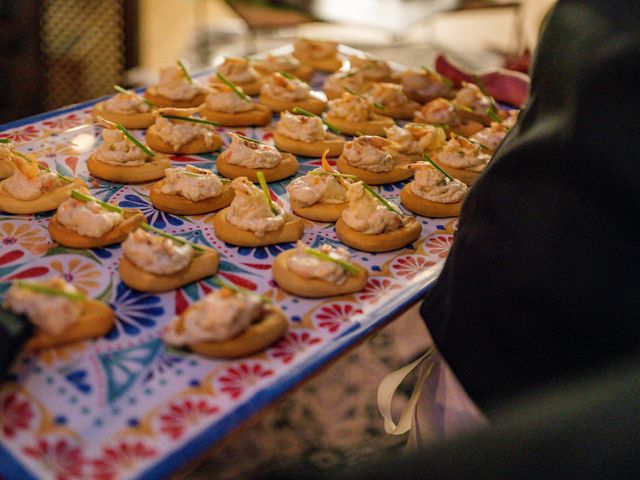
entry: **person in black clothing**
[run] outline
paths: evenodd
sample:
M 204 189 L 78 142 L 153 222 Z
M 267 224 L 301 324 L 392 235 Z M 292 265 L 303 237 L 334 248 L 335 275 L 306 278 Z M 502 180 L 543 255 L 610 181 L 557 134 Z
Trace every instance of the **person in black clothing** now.
M 561 377 L 603 365 L 611 359 L 637 352 L 640 344 L 640 103 L 640 1 L 559 0 L 540 39 L 533 70 L 530 99 L 519 120 L 495 154 L 493 161 L 471 190 L 463 206 L 455 241 L 440 277 L 422 305 L 421 313 L 439 350 L 472 399 L 485 411 L 495 402 Z
M 490 417 L 489 427 L 418 450 L 409 456 L 368 462 L 354 472 L 334 471 L 312 477 L 308 470 L 270 478 L 463 479 L 487 478 L 530 479 L 640 479 L 640 301 L 640 25 L 640 2 L 633 0 L 559 0 L 542 34 L 534 63 L 529 102 L 487 169 L 472 188 L 462 210 L 454 244 L 441 275 L 420 309 L 437 347 L 469 395 Z M 512 405 L 507 411 L 499 406 L 508 400 Z

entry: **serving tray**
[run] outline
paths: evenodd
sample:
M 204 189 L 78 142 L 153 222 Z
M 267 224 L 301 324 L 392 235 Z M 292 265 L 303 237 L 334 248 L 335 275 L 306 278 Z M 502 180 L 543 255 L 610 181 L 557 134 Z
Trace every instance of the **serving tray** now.
M 117 273 L 120 245 L 79 251 L 53 244 L 46 229 L 51 214 L 21 215 L 0 214 L 0 300 L 14 279 L 39 279 L 61 275 L 86 294 L 109 303 L 117 315 L 117 324 L 106 337 L 34 354 L 20 354 L 7 381 L 0 386 L 0 473 L 7 479 L 43 478 L 156 479 L 167 475 L 206 450 L 240 424 L 421 298 L 437 276 L 452 243 L 454 219 L 436 220 L 418 217 L 423 227 L 419 240 L 399 251 L 379 255 L 353 251 L 355 261 L 365 264 L 371 273 L 367 288 L 356 294 L 326 299 L 307 300 L 286 294 L 272 280 L 271 265 L 276 255 L 294 244 L 242 249 L 218 241 L 212 226 L 213 214 L 184 217 L 159 212 L 149 204 L 149 184 L 126 186 L 90 178 L 84 162 L 100 140 L 100 128 L 91 123 L 90 109 L 99 99 L 0 126 L 0 138 L 10 138 L 22 152 L 30 152 L 59 172 L 84 178 L 96 197 L 123 207 L 141 209 L 150 224 L 194 242 L 217 248 L 221 254 L 220 275 L 227 281 L 272 298 L 290 317 L 290 330 L 283 339 L 261 354 L 233 361 L 213 360 L 168 347 L 159 339 L 159 331 L 174 315 L 215 288 L 208 279 L 165 294 L 145 294 L 126 288 Z M 339 244 L 333 224 L 308 223 L 302 240 L 313 246 L 324 242 Z M 215 168 L 215 155 L 172 156 L 172 164 Z M 264 128 L 218 129 L 223 133 L 231 130 L 272 144 L 274 123 Z M 378 188 L 384 197 L 399 202 L 401 183 Z M 286 181 L 270 184 L 281 205 L 287 207 Z M 320 166 L 320 159 L 299 157 L 301 174 Z M 312 84 L 318 90 L 326 75 L 315 73 Z M 203 71 L 195 78 L 207 78 L 213 71 Z M 342 53 L 358 53 L 343 46 Z M 144 131 L 134 131 L 142 139 Z

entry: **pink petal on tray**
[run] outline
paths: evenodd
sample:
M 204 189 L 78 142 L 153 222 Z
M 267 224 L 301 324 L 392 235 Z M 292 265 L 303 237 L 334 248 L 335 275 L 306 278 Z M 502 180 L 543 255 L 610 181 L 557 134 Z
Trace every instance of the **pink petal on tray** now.
M 500 68 L 482 73 L 473 73 L 463 70 L 456 66 L 443 55 L 439 55 L 436 60 L 436 71 L 458 84 L 463 81 L 475 83 L 475 76 L 478 75 L 482 81 L 484 86 L 489 94 L 493 96 L 497 101 L 520 107 L 525 103 L 528 97 L 530 82 L 529 76 L 520 72 Z

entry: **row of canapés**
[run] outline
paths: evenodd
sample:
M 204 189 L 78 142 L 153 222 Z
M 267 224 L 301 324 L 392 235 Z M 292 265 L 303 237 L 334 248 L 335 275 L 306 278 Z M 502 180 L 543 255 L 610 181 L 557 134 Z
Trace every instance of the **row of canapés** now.
M 272 122 L 272 112 L 288 112 L 278 124 L 274 143 L 282 150 L 301 155 L 318 157 L 326 147 L 331 157 L 341 154 L 345 140 L 334 132 L 350 135 L 372 135 L 386 137 L 393 142 L 389 147 L 406 156 L 402 160 L 419 158 L 430 139 L 426 125 L 435 125 L 444 129 L 451 144 L 433 157 L 452 176 L 470 184 L 486 166 L 489 157 L 516 120 L 517 111 L 507 113 L 497 108 L 495 101 L 485 93 L 481 85 L 464 84 L 458 89 L 446 78 L 430 70 L 394 72 L 387 62 L 369 57 L 349 56 L 343 64 L 333 42 L 300 40 L 295 44 L 294 55 L 273 55 L 254 61 L 244 58 L 227 58 L 205 85 L 194 80 L 180 62 L 161 71 L 159 83 L 147 89 L 143 97 L 126 91 L 94 106 L 94 115 L 130 128 L 148 128 L 147 141 L 154 150 L 169 153 L 193 154 L 215 151 L 221 147 L 220 138 L 206 133 L 214 131 L 213 124 L 202 123 L 208 120 L 227 127 L 262 126 Z M 305 77 L 310 77 L 321 61 L 346 68 L 328 77 L 321 92 L 312 91 L 310 86 L 293 74 L 303 72 Z M 334 134 L 322 131 L 318 122 L 306 125 L 312 115 L 322 115 Z M 395 125 L 394 119 L 412 119 L 416 122 L 403 129 Z M 200 125 L 185 125 L 196 114 L 200 114 Z M 435 150 L 444 146 L 442 142 L 430 147 Z M 255 102 L 247 93 L 260 95 Z
M 400 198 L 408 209 L 426 216 L 456 216 L 468 186 L 452 178 L 430 160 L 454 141 L 475 149 L 479 145 L 456 136 L 440 126 L 418 125 L 388 127 L 409 136 L 411 150 L 400 151 L 399 142 L 375 136 L 361 135 L 349 142 L 325 130 L 326 125 L 318 116 L 283 114 L 277 128 L 282 137 L 296 142 L 280 142 L 280 148 L 295 152 L 300 143 L 306 148 L 304 155 L 323 156 L 322 166 L 290 182 L 287 188 L 294 215 L 283 210 L 272 198 L 265 183 L 290 176 L 299 169 L 295 157 L 274 147 L 233 133 L 230 147 L 218 156 L 217 168 L 230 179 L 220 178 L 211 171 L 194 167 L 171 168 L 167 157 L 148 148 L 122 126 L 105 121 L 104 142 L 86 162 L 93 176 L 125 183 L 160 180 L 151 186 L 151 202 L 160 210 L 178 214 L 199 214 L 220 210 L 214 217 L 215 234 L 222 240 L 238 246 L 257 246 L 300 240 L 306 226 L 300 217 L 323 222 L 337 221 L 337 234 L 342 242 L 356 249 L 375 252 L 398 249 L 415 240 L 421 232 L 420 223 L 370 188 L 363 180 L 380 185 L 407 179 L 415 169 L 417 177 L 403 188 Z M 80 179 L 62 177 L 6 142 L 0 144 L 0 159 L 13 167 L 11 176 L 0 184 L 0 210 L 16 213 L 32 213 L 57 209 L 48 226 L 52 238 L 59 244 L 77 248 L 88 248 L 123 242 L 119 271 L 123 282 L 135 290 L 155 292 L 172 290 L 217 273 L 219 252 L 158 230 L 146 224 L 142 213 L 102 202 L 92 197 Z M 248 355 L 269 345 L 283 334 L 287 325 L 286 316 L 276 307 L 251 294 L 226 286 L 190 306 L 164 329 L 163 338 L 172 345 L 185 345 L 205 355 L 228 357 Z M 38 349 L 105 334 L 114 322 L 113 314 L 107 306 L 80 296 L 74 288 L 57 278 L 39 284 L 16 282 L 8 292 L 4 303 L 13 311 L 26 314 L 38 328 L 27 348 Z M 363 266 L 353 263 L 347 249 L 325 245 L 314 249 L 298 242 L 297 248 L 279 254 L 273 265 L 273 277 L 281 288 L 293 294 L 310 297 L 324 297 L 352 293 L 365 287 L 368 273 Z M 194 116 L 191 121 L 177 120 L 176 127 L 196 127 L 222 144 L 215 129 Z M 325 157 L 332 147 L 325 142 L 340 141 L 339 171 L 334 171 Z M 289 123 L 291 132 L 307 131 L 312 141 L 291 138 L 280 126 Z M 50 315 L 54 310 L 64 315 Z

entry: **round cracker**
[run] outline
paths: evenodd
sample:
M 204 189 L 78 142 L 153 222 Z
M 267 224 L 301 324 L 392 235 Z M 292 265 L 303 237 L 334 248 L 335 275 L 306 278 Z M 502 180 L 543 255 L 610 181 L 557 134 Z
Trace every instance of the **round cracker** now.
M 166 180 L 162 179 L 151 186 L 150 193 L 150 200 L 154 207 L 158 210 L 177 215 L 197 215 L 212 212 L 226 207 L 230 204 L 234 197 L 235 193 L 229 184 L 223 186 L 223 191 L 220 195 L 196 201 L 190 200 L 180 195 L 163 193 L 162 188 Z
M 327 114 L 325 118 L 328 123 L 340 130 L 341 133 L 351 135 L 361 134 L 366 135 L 374 135 L 384 137 L 386 137 L 386 133 L 385 129 L 389 128 L 395 125 L 393 118 L 376 114 L 372 114 L 371 119 L 366 121 L 354 122 Z
M 295 254 L 295 249 L 291 249 L 280 253 L 274 260 L 272 268 L 273 278 L 282 289 L 292 294 L 303 297 L 310 298 L 322 298 L 350 294 L 361 290 L 366 286 L 368 279 L 368 273 L 365 267 L 359 264 L 353 263 L 359 268 L 359 272 L 354 274 L 349 273 L 345 281 L 339 285 L 321 279 L 313 278 L 309 279 L 302 277 L 288 268 L 287 265 L 288 259 Z
M 414 218 L 410 218 L 404 226 L 399 229 L 389 232 L 375 235 L 367 234 L 357 231 L 348 226 L 341 218 L 336 222 L 336 232 L 339 239 L 345 244 L 358 250 L 370 252 L 385 252 L 399 249 L 416 240 L 419 236 L 422 230 L 421 224 Z
M 342 153 L 346 140 L 342 137 L 328 133 L 325 140 L 310 142 L 304 142 L 299 140 L 293 139 L 281 134 L 276 131 L 273 136 L 275 145 L 279 150 L 297 155 L 308 157 L 321 157 L 325 150 L 329 150 L 327 156 L 332 157 L 338 156 Z
M 124 220 L 120 224 L 116 225 L 113 229 L 98 237 L 89 237 L 81 235 L 75 231 L 66 227 L 58 221 L 57 213 L 53 215 L 49 222 L 48 228 L 51 238 L 60 245 L 72 248 L 92 248 L 110 245 L 120 243 L 126 239 L 129 233 L 136 229 L 141 224 L 145 221 L 144 213 L 136 209 L 123 209 Z
M 116 183 L 142 183 L 157 180 L 164 178 L 166 169 L 170 167 L 170 162 L 167 155 L 157 154 L 142 165 L 136 166 L 116 165 L 105 163 L 99 160 L 93 154 L 88 158 L 86 164 L 89 171 L 93 176 L 98 178 Z
M 99 117 L 103 118 L 110 122 L 117 123 L 128 129 L 145 129 L 154 123 L 155 117 L 152 112 L 148 112 L 129 114 L 108 111 L 104 109 L 105 101 L 94 104 L 92 111 L 92 118 L 97 121 Z
M 222 146 L 222 139 L 219 134 L 214 133 L 213 138 L 213 143 L 210 147 L 205 143 L 204 139 L 200 136 L 177 148 L 162 139 L 158 134 L 158 127 L 154 124 L 147 129 L 146 136 L 146 141 L 149 147 L 155 151 L 170 154 L 193 154 L 208 153 L 216 151 Z
M 207 249 L 203 252 L 196 251 L 190 263 L 183 270 L 170 274 L 164 275 L 160 275 L 148 272 L 139 268 L 127 259 L 125 255 L 120 256 L 119 270 L 120 276 L 124 284 L 133 289 L 138 291 L 152 293 L 159 293 L 173 290 L 189 284 L 201 279 L 214 275 L 218 271 L 220 254 L 215 249 Z
M 190 344 L 188 346 L 192 351 L 201 355 L 214 358 L 235 358 L 247 356 L 262 351 L 282 337 L 286 332 L 288 328 L 288 321 L 286 316 L 278 307 L 271 305 L 264 305 L 266 312 L 260 321 L 252 324 L 243 332 L 231 339 L 221 342 L 205 342 Z
M 254 232 L 247 230 L 243 230 L 228 222 L 226 216 L 229 206 L 216 214 L 213 221 L 214 229 L 217 237 L 223 241 L 233 245 L 247 247 L 254 247 L 270 245 L 281 243 L 295 242 L 301 238 L 304 232 L 304 224 L 302 220 L 294 215 L 286 214 L 285 223 L 281 228 L 275 231 L 267 232 L 261 237 L 257 236 Z
M 450 203 L 442 203 L 434 202 L 416 195 L 411 189 L 410 184 L 406 184 L 403 188 L 400 195 L 401 203 L 409 210 L 421 216 L 432 218 L 438 218 L 455 217 L 459 216 L 462 202 Z
M 348 163 L 343 154 L 338 159 L 336 165 L 339 172 L 345 174 L 354 175 L 359 179 L 370 185 L 379 185 L 395 183 L 405 180 L 411 177 L 413 173 L 411 169 L 400 166 L 395 166 L 388 172 L 374 172 L 357 167 L 355 167 Z
M 58 335 L 51 335 L 39 329 L 36 332 L 26 343 L 24 347 L 24 351 L 35 351 L 47 348 L 55 347 L 87 339 L 103 336 L 109 332 L 115 323 L 115 314 L 109 306 L 101 302 L 91 299 L 85 299 L 83 302 L 83 308 L 80 315 L 79 321 Z
M 230 163 L 226 160 L 228 149 L 217 156 L 216 165 L 219 172 L 226 177 L 233 179 L 240 177 L 247 177 L 252 183 L 258 183 L 257 171 L 262 171 L 267 182 L 275 182 L 287 178 L 296 174 L 299 168 L 299 164 L 295 156 L 288 153 L 283 153 L 281 162 L 276 166 L 272 168 L 261 168 L 255 169 Z

